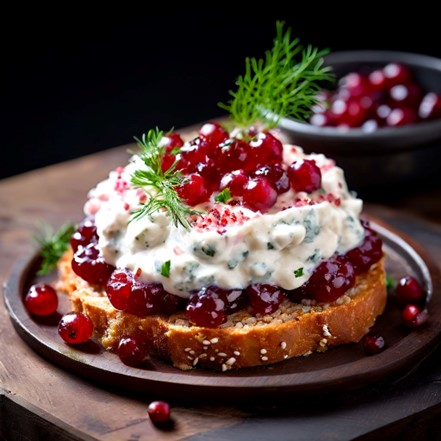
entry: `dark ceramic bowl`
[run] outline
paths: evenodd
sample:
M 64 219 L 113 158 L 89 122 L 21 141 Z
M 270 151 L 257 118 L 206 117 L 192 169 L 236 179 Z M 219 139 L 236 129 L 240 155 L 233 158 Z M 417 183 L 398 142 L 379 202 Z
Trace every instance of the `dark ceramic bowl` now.
M 318 127 L 308 123 L 300 123 L 288 118 L 282 118 L 279 126 L 291 142 L 303 147 L 305 151 L 322 153 L 331 158 L 335 159 L 336 163 L 344 169 L 349 187 L 357 191 L 375 193 L 432 178 L 441 171 L 441 119 L 415 123 L 398 127 L 386 127 L 378 128 L 371 132 L 367 132 L 360 128 L 353 128 L 344 130 L 334 127 Z M 391 51 L 362 51 L 345 51 L 332 53 L 325 57 L 325 64 L 332 67 L 337 79 L 348 73 L 362 69 L 372 69 L 381 67 L 390 62 L 400 62 L 410 67 L 421 86 L 428 91 L 441 93 L 441 59 L 419 54 Z

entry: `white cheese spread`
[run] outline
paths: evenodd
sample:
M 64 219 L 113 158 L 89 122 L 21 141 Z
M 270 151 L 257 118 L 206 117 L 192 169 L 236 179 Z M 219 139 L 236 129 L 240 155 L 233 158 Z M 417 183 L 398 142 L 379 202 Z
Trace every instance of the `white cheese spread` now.
M 181 226 L 176 227 L 166 213 L 159 211 L 136 220 L 131 220 L 133 212 L 146 197 L 146 191 L 131 186 L 131 177 L 135 170 L 143 168 L 144 164 L 136 155 L 131 158 L 127 166 L 110 172 L 109 177 L 90 191 L 84 209 L 85 215 L 94 215 L 99 239 L 98 246 L 106 261 L 117 267 L 130 269 L 145 281 L 161 283 L 168 292 L 187 298 L 190 291 L 199 289 L 204 286 L 215 285 L 224 288 L 244 288 L 253 283 L 266 283 L 276 285 L 288 290 L 296 288 L 305 283 L 318 263 L 337 252 L 344 253 L 362 242 L 363 230 L 359 219 L 363 202 L 348 190 L 342 169 L 335 165 L 334 161 L 321 154 L 306 154 L 300 147 L 284 144 L 284 162 L 289 165 L 295 160 L 305 158 L 315 160 L 322 172 L 322 187 L 310 194 L 291 190 L 279 196 L 275 205 L 266 213 L 255 212 L 242 206 L 234 206 L 215 202 L 213 196 L 208 203 L 196 207 L 203 215 L 195 217 L 192 228 L 188 230 Z M 169 272 L 163 276 L 163 264 L 169 265 Z

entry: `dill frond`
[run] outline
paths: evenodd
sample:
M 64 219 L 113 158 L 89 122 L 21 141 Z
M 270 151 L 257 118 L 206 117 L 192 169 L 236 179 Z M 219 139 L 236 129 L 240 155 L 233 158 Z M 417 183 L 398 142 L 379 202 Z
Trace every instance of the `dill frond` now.
M 41 256 L 42 260 L 40 268 L 37 273 L 37 275 L 46 275 L 56 268 L 58 261 L 69 247 L 71 235 L 75 232 L 76 226 L 71 223 L 66 223 L 63 225 L 55 232 L 51 226 L 45 223 L 40 223 L 39 230 L 34 236 L 34 240 L 41 246 L 39 254 Z
M 131 182 L 135 187 L 142 188 L 148 194 L 148 198 L 146 202 L 142 204 L 140 208 L 132 213 L 133 216 L 131 220 L 136 220 L 146 216 L 151 216 L 154 212 L 165 210 L 170 217 L 175 226 L 182 225 L 185 229 L 190 229 L 189 215 L 199 214 L 199 212 L 186 205 L 179 196 L 176 189 L 186 178 L 176 169 L 177 163 L 177 159 L 166 172 L 162 170 L 162 160 L 165 152 L 165 148 L 161 143 L 164 133 L 157 128 L 150 130 L 139 139 L 135 138 L 140 148 L 138 155 L 142 160 L 146 168 L 135 171 L 131 178 Z
M 219 103 L 220 107 L 229 112 L 231 118 L 238 124 L 245 127 L 258 121 L 263 122 L 268 128 L 275 127 L 282 117 L 289 117 L 303 122 L 312 113 L 311 107 L 318 102 L 317 95 L 321 88 L 320 83 L 326 81 L 332 82 L 335 78 L 330 67 L 323 66 L 323 56 L 329 53 L 329 49 L 319 50 L 309 45 L 305 48 L 300 43 L 298 38 L 291 40 L 291 29 L 284 30 L 284 22 L 276 21 L 276 36 L 272 49 L 265 52 L 265 57 L 260 59 L 252 58 L 246 58 L 245 73 L 236 79 L 237 90 L 233 91 L 228 92 L 232 98 L 228 103 Z M 296 60 L 300 55 L 300 61 Z

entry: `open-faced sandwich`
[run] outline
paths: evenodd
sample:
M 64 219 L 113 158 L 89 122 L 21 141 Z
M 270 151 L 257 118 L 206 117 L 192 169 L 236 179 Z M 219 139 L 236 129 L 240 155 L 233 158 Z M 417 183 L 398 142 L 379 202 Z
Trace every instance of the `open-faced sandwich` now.
M 342 169 L 323 154 L 306 154 L 301 147 L 283 142 L 276 129 L 278 115 L 304 116 L 313 103 L 321 80 L 329 80 L 332 75 L 321 64 L 321 52 L 308 48 L 302 51 L 301 62 L 293 62 L 300 47 L 279 24 L 273 48 L 262 62 L 247 59 L 247 74 L 237 80 L 238 88 L 227 107 L 232 117 L 227 120 L 206 122 L 191 136 L 152 129 L 138 140 L 138 150 L 130 153 L 128 164 L 110 172 L 109 177 L 90 191 L 84 206 L 85 218 L 71 238 L 69 249 L 60 260 L 58 288 L 69 295 L 74 310 L 84 312 L 93 322 L 95 336 L 103 346 L 129 360 L 128 354 L 162 358 L 180 369 L 206 368 L 220 371 L 271 364 L 343 344 L 357 342 L 368 332 L 384 309 L 387 297 L 382 241 L 362 216 L 362 201 L 348 189 Z

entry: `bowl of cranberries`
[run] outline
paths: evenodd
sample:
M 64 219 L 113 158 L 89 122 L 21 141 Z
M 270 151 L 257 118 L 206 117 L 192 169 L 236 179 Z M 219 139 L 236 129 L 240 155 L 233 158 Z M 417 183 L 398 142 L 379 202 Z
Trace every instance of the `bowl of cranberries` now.
M 332 68 L 335 79 L 334 84 L 324 84 L 317 96 L 318 102 L 313 108 L 310 116 L 304 123 L 288 118 L 282 118 L 279 125 L 291 142 L 301 146 L 308 152 L 321 152 L 334 159 L 344 169 L 349 186 L 355 190 L 382 192 L 407 184 L 415 185 L 415 181 L 434 179 L 441 159 L 441 59 L 426 55 L 406 52 L 378 50 L 336 51 L 324 57 L 324 63 Z

